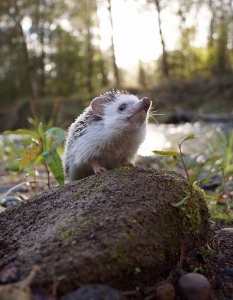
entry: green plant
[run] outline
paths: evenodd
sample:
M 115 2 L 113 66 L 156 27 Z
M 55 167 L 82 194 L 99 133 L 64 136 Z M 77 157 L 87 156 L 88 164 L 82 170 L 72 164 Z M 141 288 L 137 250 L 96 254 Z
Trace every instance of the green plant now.
M 21 157 L 15 160 L 14 163 L 17 164 L 19 171 L 29 166 L 33 171 L 34 175 L 36 171 L 35 165 L 39 163 L 43 163 L 47 173 L 47 183 L 49 188 L 51 187 L 50 182 L 50 170 L 56 180 L 60 185 L 64 183 L 64 177 L 61 158 L 58 152 L 58 146 L 63 143 L 66 134 L 64 130 L 60 128 L 56 127 L 49 128 L 48 130 L 44 130 L 44 126 L 42 122 L 40 122 L 35 130 L 20 129 L 13 131 L 7 130 L 2 134 L 18 134 L 24 136 L 28 136 L 30 139 L 30 143 L 22 150 Z
M 156 154 L 157 154 L 165 156 L 171 156 L 175 159 L 178 159 L 185 172 L 186 178 L 188 182 L 189 186 L 190 194 L 186 197 L 177 203 L 171 203 L 172 206 L 178 207 L 184 203 L 189 199 L 192 199 L 193 191 L 193 184 L 194 186 L 196 176 L 190 177 L 188 170 L 187 163 L 185 160 L 185 157 L 183 153 L 182 152 L 182 146 L 183 142 L 188 141 L 186 140 L 191 140 L 195 139 L 194 135 L 192 133 L 181 140 L 178 144 L 178 146 L 179 152 L 173 151 L 162 151 L 156 150 L 152 151 Z
M 186 155 L 182 151 L 182 143 L 188 140 L 194 139 L 194 134 L 189 135 L 183 139 L 178 144 L 179 151 L 159 151 L 155 150 L 154 153 L 158 154 L 163 156 L 163 165 L 168 169 L 174 169 L 179 172 L 181 167 L 184 172 L 190 188 L 190 194 L 186 197 L 177 203 L 171 203 L 171 205 L 177 207 L 183 204 L 193 197 L 191 197 L 194 185 L 198 185 L 202 183 L 207 183 L 213 181 L 216 176 L 221 176 L 223 180 L 218 186 L 206 191 L 205 196 L 206 201 L 211 214 L 211 218 L 217 220 L 223 220 L 224 222 L 228 222 L 232 221 L 232 202 L 231 189 L 227 185 L 228 181 L 232 182 L 231 176 L 233 169 L 233 133 L 229 134 L 219 131 L 206 140 L 206 155 L 204 161 L 198 162 L 191 159 L 187 159 Z M 165 158 L 169 156 L 175 158 L 172 160 L 165 160 Z
M 231 175 L 233 171 L 233 133 L 226 134 L 219 131 L 218 136 L 219 141 L 218 145 L 222 145 L 219 147 L 221 160 L 220 164 L 222 173 L 224 178 L 227 176 Z

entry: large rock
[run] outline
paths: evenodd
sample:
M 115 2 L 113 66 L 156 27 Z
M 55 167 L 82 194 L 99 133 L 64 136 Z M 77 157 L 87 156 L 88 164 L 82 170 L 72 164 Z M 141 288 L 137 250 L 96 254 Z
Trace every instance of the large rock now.
M 116 288 L 133 288 L 137 285 L 146 284 L 157 281 L 159 277 L 166 275 L 176 266 L 180 256 L 181 249 L 187 251 L 206 242 L 209 215 L 201 190 L 194 188 L 192 199 L 179 207 L 175 207 L 170 204 L 178 202 L 188 196 L 190 192 L 187 182 L 182 176 L 174 172 L 142 168 L 122 168 L 95 175 L 48 191 L 26 202 L 7 209 L 0 216 L 0 266 L 11 262 L 19 267 L 21 276 L 26 276 L 33 265 L 37 264 L 41 268 L 36 278 L 37 282 L 49 287 L 53 278 L 60 281 L 59 287 L 61 294 L 71 290 L 80 283 L 104 283 Z

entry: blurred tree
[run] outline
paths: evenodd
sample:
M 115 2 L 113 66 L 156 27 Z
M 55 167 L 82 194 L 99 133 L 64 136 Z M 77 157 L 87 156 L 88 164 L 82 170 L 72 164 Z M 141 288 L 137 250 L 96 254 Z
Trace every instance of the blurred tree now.
M 213 74 L 222 74 L 231 73 L 233 69 L 233 51 L 233 43 L 232 39 L 233 33 L 233 5 L 232 0 L 220 0 L 212 1 L 214 0 L 209 0 L 208 5 L 211 15 L 209 29 L 208 43 L 209 57 L 209 65 L 211 69 Z
M 115 87 L 121 88 L 121 77 L 116 63 L 114 39 L 111 35 L 111 55 L 107 57 L 100 48 L 99 22 L 97 12 L 100 7 L 104 6 L 110 17 L 110 24 L 113 33 L 112 5 L 116 3 L 111 0 L 100 1 L 96 0 L 40 0 L 36 1 L 30 0 L 0 0 L 0 101 L 9 100 L 26 96 L 38 102 L 46 95 L 63 95 L 68 96 L 72 94 L 91 96 L 98 90 L 108 85 L 108 74 L 112 72 Z M 148 9 L 153 8 L 156 13 L 159 35 L 162 47 L 161 55 L 158 61 L 159 73 L 162 79 L 172 76 L 186 78 L 195 75 L 219 75 L 233 73 L 233 0 L 178 0 L 175 6 L 174 1 L 162 0 L 137 0 L 138 6 Z M 180 37 L 172 52 L 167 50 L 169 35 L 165 35 L 164 22 L 171 11 L 179 21 L 179 29 Z M 197 46 L 198 28 L 198 18 L 203 11 L 211 17 L 206 19 L 209 23 L 208 38 L 205 45 Z M 150 85 L 151 73 L 147 65 L 140 63 L 138 75 L 143 86 Z
M 146 0 L 148 4 L 154 4 L 157 14 L 157 18 L 159 33 L 160 40 L 162 48 L 162 54 L 159 60 L 159 63 L 161 63 L 161 65 L 160 69 L 162 74 L 162 78 L 169 78 L 169 70 L 168 53 L 166 47 L 166 43 L 163 31 L 162 16 L 162 12 L 165 7 L 169 5 L 169 2 L 166 0 Z M 149 10 L 151 7 L 152 6 L 149 6 Z
M 1 60 L 2 58 L 1 64 L 2 68 L 1 77 L 1 85 L 4 85 L 4 82 L 7 82 L 9 90 L 12 90 L 12 96 L 19 95 L 26 93 L 30 94 L 32 97 L 37 98 L 38 96 L 38 92 L 36 84 L 34 80 L 34 76 L 31 63 L 30 62 L 30 55 L 27 46 L 27 42 L 22 27 L 23 17 L 18 6 L 17 1 L 0 1 L 1 31 Z
M 22 95 L 30 95 L 34 100 L 38 101 L 43 93 L 45 86 L 45 70 L 44 66 L 45 58 L 45 48 L 49 43 L 49 38 L 47 37 L 49 33 L 49 28 L 55 16 L 55 0 L 25 1 L 19 1 L 14 0 L 10 1 L 0 1 L 0 30 L 2 31 L 3 41 L 0 45 L 0 49 L 5 53 L 3 58 L 5 62 L 4 69 L 5 73 L 9 79 L 19 83 L 17 86 L 10 87 L 19 98 Z M 12 59 L 6 59 L 12 54 Z M 14 73 L 11 72 L 11 68 L 15 69 Z M 14 44 L 14 48 L 10 46 Z
M 110 45 L 111 53 L 112 62 L 114 78 L 115 83 L 114 84 L 116 88 L 120 89 L 120 79 L 118 67 L 116 63 L 115 49 L 114 38 L 113 31 L 114 33 L 113 26 L 113 22 L 112 5 L 111 0 L 108 0 L 108 5 L 109 15 L 111 27 L 111 47 Z
M 158 0 L 154 0 L 155 6 L 156 6 L 158 22 L 159 29 L 159 33 L 162 47 L 162 73 L 165 78 L 168 78 L 169 76 L 169 71 L 168 56 L 166 48 L 165 40 L 162 29 L 162 23 L 161 14 L 162 6 L 164 6 L 167 4 L 162 4 L 162 1 Z
M 142 61 L 140 59 L 139 64 L 138 77 L 138 81 L 141 88 L 142 88 L 143 92 L 147 92 L 146 91 L 148 87 L 147 80 L 147 73 L 144 66 Z
M 41 0 L 37 1 L 27 0 L 23 1 L 11 0 L 12 1 L 2 0 L 0 3 L 0 77 L 0 99 L 10 99 L 19 98 L 23 96 L 29 96 L 36 102 L 40 101 L 44 95 L 53 93 L 61 95 L 69 95 L 73 93 L 94 93 L 99 87 L 107 84 L 108 82 L 105 58 L 99 48 L 99 43 L 96 31 L 98 25 L 96 1 L 92 0 L 85 1 L 83 0 L 78 1 L 70 0 L 69 3 L 62 0 Z

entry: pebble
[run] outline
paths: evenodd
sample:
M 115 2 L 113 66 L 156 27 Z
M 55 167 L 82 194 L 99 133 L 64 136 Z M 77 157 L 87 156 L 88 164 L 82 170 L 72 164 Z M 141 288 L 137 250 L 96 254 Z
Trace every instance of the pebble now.
M 4 207 L 8 207 L 19 203 L 23 201 L 18 197 L 16 196 L 8 196 L 6 197 L 5 197 L 1 199 L 0 200 L 0 205 Z
M 225 188 L 228 193 L 229 192 L 233 191 L 233 181 L 231 180 L 227 182 L 226 181 Z
M 199 175 L 198 179 L 206 179 L 211 181 L 206 182 L 202 182 L 200 185 L 201 188 L 206 189 L 214 189 L 220 185 L 222 184 L 223 178 L 222 176 L 214 174 L 209 175 L 209 174 L 204 172 Z
M 205 300 L 210 299 L 211 291 L 211 287 L 210 283 L 206 277 L 200 274 L 196 273 L 187 273 L 179 278 L 178 283 L 178 287 L 183 297 L 188 300 Z
M 233 235 L 233 228 L 222 228 L 221 231 L 222 234 L 231 235 Z
M 221 260 L 225 258 L 225 255 L 221 253 L 218 253 L 217 256 L 218 260 Z
M 225 272 L 228 276 L 233 277 L 233 267 L 229 267 L 225 269 Z
M 118 291 L 105 285 L 99 284 L 91 284 L 80 287 L 79 289 L 78 289 L 62 297 L 61 300 L 111 300 L 126 300 L 126 298 Z
M 28 192 L 28 187 L 22 186 L 18 186 L 16 187 L 15 185 L 9 184 L 11 185 L 1 185 L 0 188 L 0 193 L 3 193 L 1 194 L 8 192 L 9 190 L 14 188 L 14 192 L 17 192 L 24 193 Z

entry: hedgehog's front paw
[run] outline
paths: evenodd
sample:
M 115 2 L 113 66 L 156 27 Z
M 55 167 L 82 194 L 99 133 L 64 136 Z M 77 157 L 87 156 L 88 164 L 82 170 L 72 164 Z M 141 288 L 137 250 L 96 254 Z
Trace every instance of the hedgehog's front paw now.
M 100 173 L 106 171 L 107 171 L 107 169 L 103 167 L 98 167 L 100 168 L 94 169 L 95 174 L 96 173 Z
M 90 164 L 94 171 L 94 173 L 100 173 L 106 171 L 107 169 L 100 165 L 99 161 L 95 159 L 91 161 Z
M 127 159 L 126 159 L 124 160 L 123 161 L 122 166 L 130 166 L 134 167 L 134 164 Z

